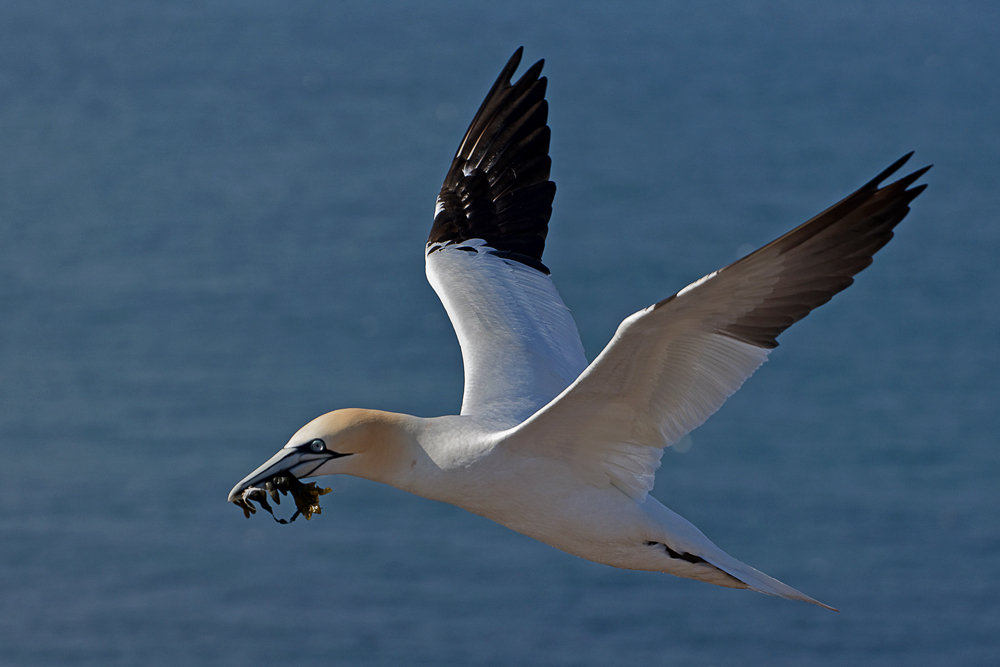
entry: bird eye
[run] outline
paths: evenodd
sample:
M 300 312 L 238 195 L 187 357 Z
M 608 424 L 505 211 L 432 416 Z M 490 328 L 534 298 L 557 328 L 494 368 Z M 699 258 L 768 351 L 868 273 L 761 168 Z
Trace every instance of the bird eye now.
M 321 439 L 316 439 L 309 442 L 309 447 L 312 451 L 317 452 L 321 452 L 325 450 L 325 442 Z

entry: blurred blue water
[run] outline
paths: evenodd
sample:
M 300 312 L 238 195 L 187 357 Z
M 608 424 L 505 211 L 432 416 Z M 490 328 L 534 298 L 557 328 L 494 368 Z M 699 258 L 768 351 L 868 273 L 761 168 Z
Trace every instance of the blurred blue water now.
M 546 665 L 887 665 L 992 664 L 1000 650 L 1000 458 L 997 453 L 999 228 L 994 213 L 1000 146 L 1000 10 L 987 2 L 837 3 L 505 3 L 502 8 L 468 3 L 62 2 L 7 2 L 0 16 L 0 399 L 0 663 L 15 665 L 234 665 L 263 660 L 285 664 Z M 557 199 L 546 258 L 594 356 L 622 318 L 802 222 L 914 148 L 916 164 L 936 163 L 910 218 L 855 286 L 785 334 L 772 359 L 694 438 L 690 452 L 666 452 L 655 493 L 735 556 L 843 610 L 839 613 L 660 575 L 619 571 L 573 558 L 459 510 L 359 480 L 333 479 L 322 517 L 288 526 L 242 515 L 223 500 L 232 484 L 277 449 L 303 422 L 334 407 L 366 406 L 430 416 L 459 409 L 462 362 L 449 324 L 422 274 L 422 250 L 437 189 L 465 125 L 510 52 L 524 43 L 528 60 L 546 57 Z

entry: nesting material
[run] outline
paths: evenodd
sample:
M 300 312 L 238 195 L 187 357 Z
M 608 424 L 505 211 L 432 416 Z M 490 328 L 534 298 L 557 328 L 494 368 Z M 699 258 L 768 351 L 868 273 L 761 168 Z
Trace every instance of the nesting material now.
M 331 488 L 320 488 L 313 482 L 304 484 L 288 471 L 282 471 L 265 481 L 264 488 L 256 487 L 248 487 L 240 497 L 232 502 L 242 509 L 247 519 L 258 510 L 252 503 L 257 501 L 264 510 L 268 511 L 277 522 L 283 524 L 292 523 L 300 514 L 310 521 L 312 514 L 321 514 L 321 508 L 319 502 L 319 497 L 330 492 Z M 297 509 L 290 519 L 286 520 L 277 518 L 267 499 L 268 494 L 274 500 L 275 504 L 280 504 L 281 495 L 291 494 Z

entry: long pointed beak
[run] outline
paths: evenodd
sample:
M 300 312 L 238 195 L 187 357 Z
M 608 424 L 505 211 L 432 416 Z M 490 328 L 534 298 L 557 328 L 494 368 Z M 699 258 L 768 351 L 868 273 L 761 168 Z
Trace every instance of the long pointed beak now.
M 251 473 L 234 486 L 228 497 L 228 502 L 233 502 L 240 498 L 246 489 L 257 485 L 281 472 L 288 471 L 297 478 L 308 477 L 326 461 L 336 457 L 336 453 L 328 452 L 317 453 L 311 452 L 306 453 L 289 448 L 280 450 L 266 462 Z

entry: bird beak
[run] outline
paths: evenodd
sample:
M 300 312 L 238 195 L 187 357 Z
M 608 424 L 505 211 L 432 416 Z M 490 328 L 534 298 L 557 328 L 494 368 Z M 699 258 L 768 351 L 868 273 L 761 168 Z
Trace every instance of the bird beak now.
M 337 453 L 329 452 L 303 452 L 289 447 L 281 450 L 259 467 L 234 486 L 228 497 L 228 502 L 234 502 L 241 497 L 246 489 L 263 483 L 270 478 L 282 472 L 288 471 L 297 478 L 308 477 L 327 461 L 337 457 Z

